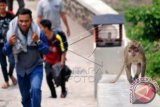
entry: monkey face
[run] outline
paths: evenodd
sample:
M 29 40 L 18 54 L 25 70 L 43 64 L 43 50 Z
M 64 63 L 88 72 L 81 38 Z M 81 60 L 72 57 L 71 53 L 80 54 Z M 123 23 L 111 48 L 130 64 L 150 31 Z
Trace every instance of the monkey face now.
M 140 45 L 137 43 L 133 42 L 129 45 L 128 49 L 128 53 L 130 57 L 131 56 L 134 57 L 139 55 L 140 53 Z
M 139 50 L 138 47 L 130 47 L 128 51 L 129 56 L 135 57 L 136 56 L 139 54 Z

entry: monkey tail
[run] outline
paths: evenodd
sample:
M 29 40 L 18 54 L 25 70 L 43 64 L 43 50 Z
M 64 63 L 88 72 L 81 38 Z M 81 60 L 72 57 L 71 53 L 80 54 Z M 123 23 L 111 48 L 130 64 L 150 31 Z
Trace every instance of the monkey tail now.
M 120 77 L 124 69 L 125 65 L 124 63 L 119 73 L 116 77 L 112 82 L 113 83 L 115 83 Z

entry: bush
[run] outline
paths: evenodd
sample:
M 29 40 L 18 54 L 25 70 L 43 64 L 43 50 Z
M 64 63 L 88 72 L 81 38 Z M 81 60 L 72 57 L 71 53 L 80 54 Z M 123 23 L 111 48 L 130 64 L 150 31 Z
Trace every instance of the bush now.
M 127 23 L 128 21 L 130 26 L 131 24 L 132 30 L 133 31 L 129 34 L 132 38 L 133 35 L 136 36 L 135 38 L 139 37 L 140 34 L 142 36 L 138 39 L 142 38 L 140 39 L 147 39 L 151 41 L 153 41 L 159 39 L 160 39 L 160 11 L 159 13 L 160 9 L 160 6 L 156 5 L 151 5 L 153 6 L 145 6 L 141 7 L 133 8 L 128 9 L 125 13 Z M 132 33 L 134 31 L 139 34 Z
M 160 52 L 157 52 L 153 53 L 147 54 L 147 58 L 148 62 L 147 61 L 148 64 L 147 69 L 147 73 L 150 77 L 155 78 L 159 77 L 160 73 L 160 65 L 159 67 L 160 61 Z

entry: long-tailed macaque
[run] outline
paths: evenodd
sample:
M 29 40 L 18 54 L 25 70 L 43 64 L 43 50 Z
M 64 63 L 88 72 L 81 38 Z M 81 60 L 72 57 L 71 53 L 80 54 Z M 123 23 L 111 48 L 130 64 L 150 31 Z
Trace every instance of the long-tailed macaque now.
M 141 73 L 141 77 L 144 77 L 145 76 L 146 64 L 146 58 L 142 47 L 139 43 L 135 41 L 131 41 L 131 43 L 130 41 L 126 47 L 125 46 L 124 53 L 124 64 L 121 70 L 117 76 L 112 82 L 113 83 L 117 81 L 122 73 L 124 69 L 125 69 L 127 77 L 128 80 L 130 84 L 136 79 L 138 78 Z M 137 70 L 135 75 L 136 76 L 132 77 L 131 72 L 131 68 L 132 64 L 135 64 L 137 66 Z

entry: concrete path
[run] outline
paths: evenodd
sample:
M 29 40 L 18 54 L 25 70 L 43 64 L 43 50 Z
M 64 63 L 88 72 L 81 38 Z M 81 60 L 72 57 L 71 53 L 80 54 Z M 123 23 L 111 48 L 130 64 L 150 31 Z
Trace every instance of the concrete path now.
M 96 100 L 94 97 L 94 84 L 93 79 L 94 81 L 93 72 L 93 63 L 90 62 L 83 58 L 75 54 L 77 53 L 84 57 L 88 58 L 88 57 L 93 50 L 92 45 L 92 36 L 90 36 L 82 41 L 74 44 L 69 47 L 69 50 L 67 54 L 67 64 L 73 71 L 72 75 L 68 83 L 67 82 L 68 95 L 66 99 L 59 98 L 60 94 L 60 88 L 57 88 L 57 90 L 58 98 L 56 99 L 49 98 L 50 94 L 50 92 L 47 85 L 45 77 L 45 73 L 44 76 L 42 88 L 42 107 L 96 107 L 97 103 L 96 104 Z M 4 89 L 6 90 L 0 88 L 0 107 L 22 107 L 20 101 L 21 101 L 20 94 L 18 88 L 18 86 L 12 86 L 7 89 Z M 69 18 L 68 17 L 70 28 L 71 26 L 71 37 L 67 38 L 69 39 L 69 43 L 71 44 L 83 37 L 90 35 L 90 33 L 71 19 Z M 26 7 L 31 9 L 33 13 L 34 21 L 36 17 L 36 7 L 37 1 L 25 1 L 26 3 Z M 1 71 L 0 74 L 0 86 L 3 82 L 3 77 Z M 17 8 L 17 3 L 15 3 L 15 11 Z M 92 56 L 88 59 L 93 60 L 93 56 Z M 77 52 L 73 53 L 72 51 Z

